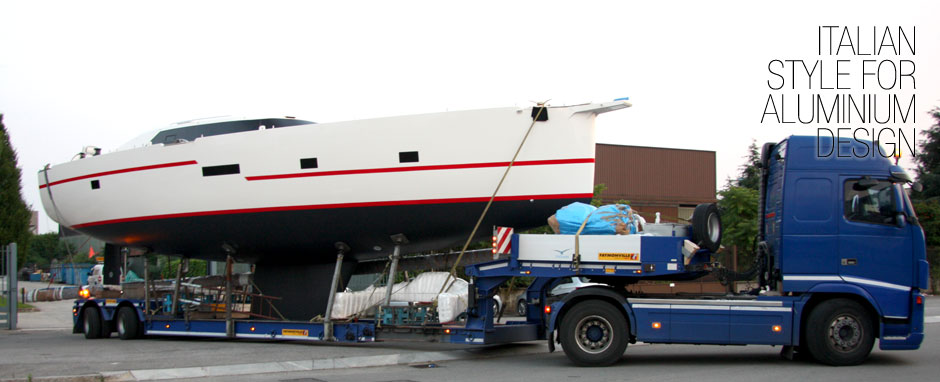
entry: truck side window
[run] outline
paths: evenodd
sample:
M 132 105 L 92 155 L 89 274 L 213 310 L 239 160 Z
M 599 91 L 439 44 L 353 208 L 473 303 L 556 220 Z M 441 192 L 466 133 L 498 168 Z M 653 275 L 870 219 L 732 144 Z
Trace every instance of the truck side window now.
M 878 180 L 876 185 L 867 188 L 860 185 L 859 179 L 845 181 L 844 216 L 851 221 L 880 224 L 895 224 L 896 215 L 894 195 L 892 183 L 884 180 Z

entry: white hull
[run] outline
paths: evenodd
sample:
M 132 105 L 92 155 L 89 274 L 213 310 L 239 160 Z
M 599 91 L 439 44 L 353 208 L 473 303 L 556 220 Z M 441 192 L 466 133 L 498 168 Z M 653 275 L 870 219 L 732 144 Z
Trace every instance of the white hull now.
M 337 210 L 357 211 L 371 207 L 485 202 L 492 193 L 532 121 L 531 109 L 499 108 L 295 126 L 204 137 L 190 142 L 168 145 L 160 144 L 95 156 L 57 165 L 39 173 L 40 192 L 46 213 L 59 223 L 119 245 L 147 246 L 195 257 L 213 257 L 218 253 L 202 254 L 208 248 L 219 248 L 218 240 L 237 244 L 247 231 L 265 230 L 266 226 L 251 226 L 250 221 L 226 228 L 226 232 L 212 232 L 212 227 L 187 227 L 206 230 L 206 239 L 217 241 L 209 246 L 160 245 L 176 239 L 154 230 L 162 230 L 161 221 L 176 226 L 196 217 L 222 217 L 292 211 Z M 549 120 L 536 123 L 514 166 L 497 196 L 499 201 L 540 200 L 561 200 L 590 198 L 593 188 L 595 134 L 593 121 L 597 113 L 629 106 L 624 102 L 548 109 Z M 345 228 L 349 234 L 327 240 L 353 242 L 369 226 L 365 220 L 373 218 L 365 214 L 363 224 Z M 238 164 L 238 174 L 204 176 L 204 167 Z M 400 152 L 418 152 L 418 162 L 400 163 Z M 300 169 L 301 158 L 317 158 L 317 169 Z M 263 243 L 244 243 L 255 254 L 266 252 Z M 362 253 L 390 243 L 386 242 L 353 250 Z M 445 216 L 436 218 L 475 220 L 475 216 Z M 409 226 L 399 228 L 408 236 Z M 398 232 L 381 232 L 384 237 Z M 315 250 L 301 245 L 298 250 Z M 275 250 L 285 250 L 283 242 Z M 295 214 L 283 218 L 302 218 Z

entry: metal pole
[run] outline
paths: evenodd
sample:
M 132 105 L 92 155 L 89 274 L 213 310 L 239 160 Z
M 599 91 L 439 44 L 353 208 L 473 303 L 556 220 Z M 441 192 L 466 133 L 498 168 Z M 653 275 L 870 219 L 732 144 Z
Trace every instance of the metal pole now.
M 15 330 L 17 326 L 17 308 L 18 304 L 17 283 L 17 243 L 10 243 L 7 248 L 8 263 L 7 272 L 8 307 L 9 311 L 7 316 L 8 326 L 10 330 Z
M 392 292 L 395 282 L 395 278 L 397 271 L 398 262 L 400 257 L 400 245 L 395 245 L 393 253 L 391 259 L 391 264 L 388 276 L 388 280 L 384 302 L 384 306 L 390 305 Z
M 177 309 L 179 301 L 179 296 L 181 284 L 182 270 L 184 260 L 181 258 L 177 268 L 176 274 L 174 294 L 173 294 L 171 311 L 171 315 L 175 317 L 177 313 Z
M 732 268 L 734 273 L 736 274 L 738 270 L 737 264 L 738 260 L 737 251 L 737 246 L 733 244 L 732 248 L 733 258 Z M 733 293 L 737 293 L 736 283 L 736 279 L 733 279 L 731 283 L 731 292 Z
M 149 261 L 149 258 L 146 254 L 142 256 L 144 261 L 144 295 L 145 315 L 147 323 L 149 324 L 151 320 L 150 293 Z
M 339 279 L 341 272 L 342 263 L 345 252 L 349 251 L 350 247 L 346 244 L 342 242 L 338 242 L 335 244 L 338 251 L 336 262 L 326 309 L 324 316 L 324 340 L 329 341 L 334 341 L 333 326 L 332 318 L 331 318 L 335 296 L 337 291 Z
M 226 287 L 225 306 L 226 334 L 228 338 L 234 338 L 235 334 L 234 327 L 234 323 L 232 319 L 232 272 L 233 258 L 228 254 L 226 261 L 226 268 L 225 283 L 226 281 L 225 289 Z

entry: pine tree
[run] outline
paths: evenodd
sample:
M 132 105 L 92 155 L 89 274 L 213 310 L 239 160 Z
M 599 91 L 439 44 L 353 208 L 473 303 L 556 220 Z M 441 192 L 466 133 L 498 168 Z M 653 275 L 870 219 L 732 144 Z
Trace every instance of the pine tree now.
M 17 166 L 17 158 L 16 153 L 13 149 L 3 122 L 3 115 L 0 113 L 0 245 L 6 245 L 16 241 L 18 248 L 18 264 L 23 264 L 26 257 L 30 235 L 29 228 L 31 213 L 21 194 L 21 170 Z
M 760 165 L 760 153 L 756 142 L 752 140 L 744 163 L 739 167 L 740 175 L 734 180 L 729 179 L 725 187 L 718 192 L 720 197 L 718 205 L 721 212 L 723 229 L 722 245 L 730 249 L 725 253 L 730 255 L 732 246 L 737 247 L 738 253 L 738 264 L 746 268 L 753 259 L 754 242 L 758 232 L 759 222 L 757 211 L 761 170 Z

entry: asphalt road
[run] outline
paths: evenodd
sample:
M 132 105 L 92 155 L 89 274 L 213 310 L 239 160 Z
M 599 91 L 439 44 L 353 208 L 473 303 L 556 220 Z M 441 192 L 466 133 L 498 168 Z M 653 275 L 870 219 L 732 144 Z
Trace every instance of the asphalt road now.
M 226 381 L 237 380 L 260 381 L 467 381 L 520 379 L 535 380 L 712 380 L 728 381 L 761 379 L 862 380 L 935 380 L 940 370 L 940 296 L 927 299 L 926 339 L 918 351 L 885 352 L 875 349 L 867 363 L 859 366 L 838 368 L 820 365 L 809 361 L 787 361 L 779 357 L 779 347 L 757 346 L 631 345 L 620 362 L 608 368 L 582 368 L 572 365 L 560 350 L 548 355 L 545 342 L 539 342 L 481 348 L 457 345 L 422 343 L 320 344 L 310 343 L 157 338 L 128 341 L 116 339 L 87 340 L 69 329 L 70 302 L 35 303 L 43 311 L 20 315 L 21 331 L 0 331 L 0 379 L 61 376 L 90 376 L 87 380 L 132 380 L 162 379 Z
M 779 356 L 780 347 L 754 346 L 631 345 L 620 362 L 610 367 L 600 368 L 583 368 L 572 365 L 560 350 L 550 354 L 545 353 L 493 358 L 436 362 L 431 365 L 403 365 L 337 370 L 263 374 L 238 377 L 244 381 L 283 381 L 287 382 L 400 381 L 507 381 L 511 380 L 540 381 L 719 381 L 724 382 L 765 380 L 770 381 L 793 381 L 814 380 L 837 381 L 923 381 L 936 380 L 940 371 L 940 323 L 928 324 L 925 342 L 919 350 L 887 352 L 875 349 L 866 363 L 851 367 L 830 367 L 807 360 L 787 361 Z M 208 378 L 201 381 L 215 381 L 232 380 L 224 378 Z

